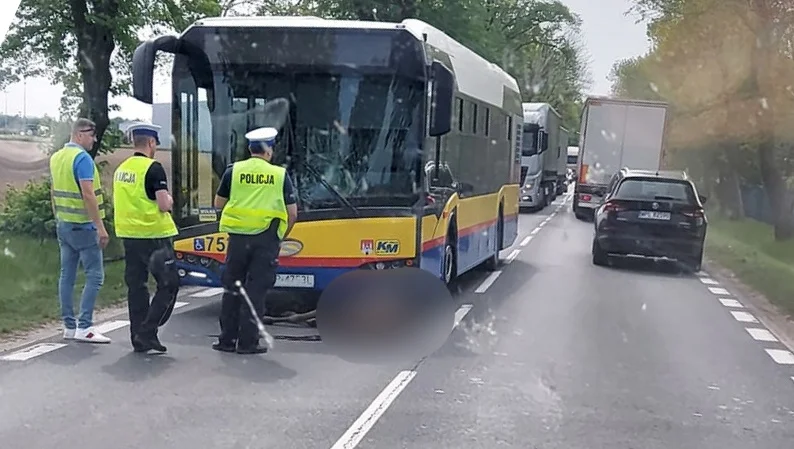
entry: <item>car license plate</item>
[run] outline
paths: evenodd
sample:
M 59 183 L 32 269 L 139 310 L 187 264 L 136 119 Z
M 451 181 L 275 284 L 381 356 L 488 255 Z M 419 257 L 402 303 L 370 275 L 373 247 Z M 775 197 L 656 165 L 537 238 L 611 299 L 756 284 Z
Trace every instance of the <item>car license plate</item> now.
M 300 288 L 313 288 L 315 283 L 314 275 L 298 274 L 277 274 L 275 285 L 275 287 Z
M 670 220 L 671 216 L 670 212 L 646 211 L 640 211 L 638 217 L 638 218 L 642 219 L 663 220 Z

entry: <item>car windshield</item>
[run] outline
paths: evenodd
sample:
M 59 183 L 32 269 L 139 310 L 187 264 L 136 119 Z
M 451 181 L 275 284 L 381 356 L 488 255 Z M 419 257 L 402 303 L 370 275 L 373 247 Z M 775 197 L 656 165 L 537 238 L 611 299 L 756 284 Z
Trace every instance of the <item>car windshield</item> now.
M 620 185 L 616 193 L 615 197 L 619 199 L 660 200 L 664 200 L 689 203 L 693 205 L 695 197 L 691 187 L 688 183 L 680 181 L 668 180 L 626 179 Z

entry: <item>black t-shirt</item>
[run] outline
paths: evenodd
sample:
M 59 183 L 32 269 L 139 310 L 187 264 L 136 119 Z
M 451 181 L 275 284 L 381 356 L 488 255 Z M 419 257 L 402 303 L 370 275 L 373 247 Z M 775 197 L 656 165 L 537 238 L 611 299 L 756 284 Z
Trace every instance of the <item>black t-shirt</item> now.
M 151 200 L 156 201 L 156 192 L 162 190 L 168 190 L 167 177 L 166 173 L 161 163 L 157 161 L 154 161 L 146 172 L 144 184 L 147 197 Z M 133 153 L 137 156 L 147 157 L 147 156 L 139 152 Z
M 230 164 L 226 169 L 221 179 L 219 187 L 217 191 L 217 195 L 223 198 L 230 198 L 230 194 L 232 177 L 232 165 Z M 286 205 L 296 204 L 296 197 L 293 184 L 288 174 L 285 174 L 283 193 L 284 201 Z

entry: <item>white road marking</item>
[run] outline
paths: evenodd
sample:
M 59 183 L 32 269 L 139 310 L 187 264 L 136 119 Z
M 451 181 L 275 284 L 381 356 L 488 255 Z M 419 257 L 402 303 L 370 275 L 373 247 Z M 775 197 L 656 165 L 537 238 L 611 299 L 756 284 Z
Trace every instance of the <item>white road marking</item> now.
M 728 307 L 739 308 L 743 308 L 743 306 L 738 300 L 727 298 L 719 298 L 719 300 L 723 306 Z
M 18 351 L 17 351 L 5 356 L 0 357 L 0 360 L 9 361 L 25 361 L 65 347 L 67 345 L 63 343 L 40 343 Z
M 475 291 L 475 293 L 485 293 L 501 274 L 501 270 L 498 271 L 495 271 L 489 274 L 489 276 L 479 285 Z
M 530 234 L 533 235 L 537 234 L 540 230 L 539 226 L 537 229 L 536 227 L 533 231 L 532 230 Z
M 416 376 L 417 372 L 413 370 L 405 370 L 400 372 L 378 396 L 331 448 L 332 449 L 351 449 L 356 447 L 397 397 Z
M 719 287 L 708 287 L 709 291 L 714 294 L 717 295 L 730 295 L 730 294 L 726 289 Z
M 414 378 L 421 361 L 414 369 L 401 371 L 373 401 L 367 408 L 335 443 L 331 449 L 353 449 L 359 444 L 393 402 Z M 456 328 L 469 312 L 473 308 L 473 304 L 464 304 L 455 312 L 455 320 L 452 331 Z M 491 274 L 501 273 L 495 272 Z
M 545 227 L 546 221 L 541 222 L 539 225 L 538 223 L 538 228 L 542 228 L 544 225 Z
M 773 342 L 778 342 L 778 340 L 771 332 L 766 329 L 760 328 L 744 328 L 754 339 L 758 341 Z
M 703 277 L 699 278 L 699 279 L 703 284 L 712 285 L 719 285 L 719 282 L 715 281 L 714 279 Z
M 196 293 L 195 293 L 189 296 L 196 298 L 201 298 L 212 297 L 223 293 L 224 289 L 222 288 L 208 288 L 204 290 Z
M 174 309 L 176 309 L 189 305 L 189 303 L 188 302 L 177 301 L 174 305 Z
M 751 314 L 747 312 L 741 311 L 732 311 L 730 312 L 737 321 L 743 322 L 754 323 L 758 323 L 758 320 Z
M 707 275 L 709 274 L 703 271 L 698 271 L 696 274 L 696 276 L 701 277 L 709 276 Z
M 456 312 L 453 326 L 453 330 L 458 327 L 460 323 L 474 306 L 471 304 L 463 304 Z
M 523 247 L 529 244 L 533 237 L 531 235 L 526 237 L 521 241 L 520 246 Z
M 794 365 L 794 354 L 787 350 L 773 349 L 764 349 L 774 361 L 779 364 L 790 365 Z
M 508 264 L 515 260 L 520 253 L 520 250 L 518 249 L 514 249 L 508 257 L 507 256 L 506 263 Z
M 127 320 L 115 320 L 113 321 L 105 322 L 95 327 L 95 330 L 101 333 L 108 333 L 113 331 L 124 327 L 129 325 L 131 323 Z

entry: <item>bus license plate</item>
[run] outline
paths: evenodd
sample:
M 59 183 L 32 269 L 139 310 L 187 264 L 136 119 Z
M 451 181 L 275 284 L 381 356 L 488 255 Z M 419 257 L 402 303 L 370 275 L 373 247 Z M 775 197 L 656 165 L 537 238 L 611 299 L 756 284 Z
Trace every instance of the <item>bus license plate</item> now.
M 275 287 L 302 288 L 314 288 L 314 275 L 298 274 L 277 274 L 275 285 Z
M 642 219 L 663 220 L 670 220 L 672 215 L 668 212 L 646 211 L 640 211 L 638 218 Z

